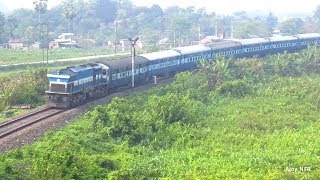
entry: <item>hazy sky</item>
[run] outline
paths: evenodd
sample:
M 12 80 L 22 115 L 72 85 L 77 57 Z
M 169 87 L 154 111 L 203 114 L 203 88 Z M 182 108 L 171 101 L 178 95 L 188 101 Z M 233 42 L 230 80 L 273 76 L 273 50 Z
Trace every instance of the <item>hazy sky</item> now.
M 230 14 L 236 11 L 260 11 L 267 12 L 271 11 L 277 14 L 296 13 L 303 13 L 312 14 L 315 10 L 317 5 L 320 5 L 320 0 L 257 0 L 132 0 L 136 5 L 141 6 L 150 6 L 153 4 L 159 4 L 163 8 L 176 5 L 182 7 L 195 6 L 196 8 L 200 8 L 205 7 L 208 11 L 212 11 L 216 12 L 220 14 Z M 28 8 L 32 8 L 32 4 L 33 0 L 0 0 L 0 10 L 10 10 L 23 7 Z M 63 0 L 48 0 L 49 8 L 58 4 Z

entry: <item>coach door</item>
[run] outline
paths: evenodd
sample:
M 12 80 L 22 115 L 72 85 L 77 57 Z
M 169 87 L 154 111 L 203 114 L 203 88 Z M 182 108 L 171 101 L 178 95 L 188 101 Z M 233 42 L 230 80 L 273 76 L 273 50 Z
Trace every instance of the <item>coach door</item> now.
M 97 75 L 97 71 L 95 69 L 93 72 L 93 84 L 96 85 Z
M 102 72 L 102 78 L 106 79 L 107 81 L 108 83 L 110 79 L 109 76 L 109 69 L 103 69 Z

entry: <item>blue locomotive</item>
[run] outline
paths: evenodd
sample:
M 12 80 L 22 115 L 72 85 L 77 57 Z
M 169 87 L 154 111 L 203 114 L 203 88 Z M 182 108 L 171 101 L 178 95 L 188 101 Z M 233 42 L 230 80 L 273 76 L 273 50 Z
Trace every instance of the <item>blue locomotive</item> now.
M 198 45 L 174 48 L 174 49 L 138 55 L 135 59 L 135 67 L 134 71 L 135 79 L 135 83 L 143 83 L 155 76 L 163 76 L 172 75 L 178 72 L 195 69 L 201 59 L 207 60 L 212 59 L 219 55 L 238 58 L 257 56 L 263 56 L 269 54 L 280 53 L 285 51 L 292 52 L 300 50 L 312 45 L 320 45 L 320 34 L 316 33 L 311 33 L 307 34 L 300 34 L 293 36 L 279 36 L 268 38 L 259 38 L 232 40 L 226 40 L 205 45 Z M 131 82 L 131 77 L 132 73 L 131 66 L 131 57 L 121 59 L 70 67 L 53 72 L 47 75 L 49 79 L 49 89 L 46 93 L 48 100 L 48 105 L 54 107 L 68 108 L 76 106 L 83 103 L 89 99 L 107 95 L 112 90 L 121 87 L 129 86 Z

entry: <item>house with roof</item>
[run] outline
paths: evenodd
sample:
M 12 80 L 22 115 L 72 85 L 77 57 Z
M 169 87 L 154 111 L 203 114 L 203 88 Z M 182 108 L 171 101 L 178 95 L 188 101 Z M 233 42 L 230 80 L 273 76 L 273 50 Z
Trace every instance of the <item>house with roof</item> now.
M 21 41 L 23 40 L 17 39 L 13 39 L 15 40 L 9 40 L 8 44 L 8 48 L 11 49 L 23 49 L 24 45 L 25 44 Z

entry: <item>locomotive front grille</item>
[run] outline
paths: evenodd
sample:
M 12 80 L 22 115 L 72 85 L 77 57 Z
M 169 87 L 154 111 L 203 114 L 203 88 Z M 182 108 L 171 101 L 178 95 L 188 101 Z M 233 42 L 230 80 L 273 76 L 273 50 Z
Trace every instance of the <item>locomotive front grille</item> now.
M 52 92 L 56 92 L 65 93 L 65 85 L 61 84 L 51 84 L 51 88 L 50 91 Z

